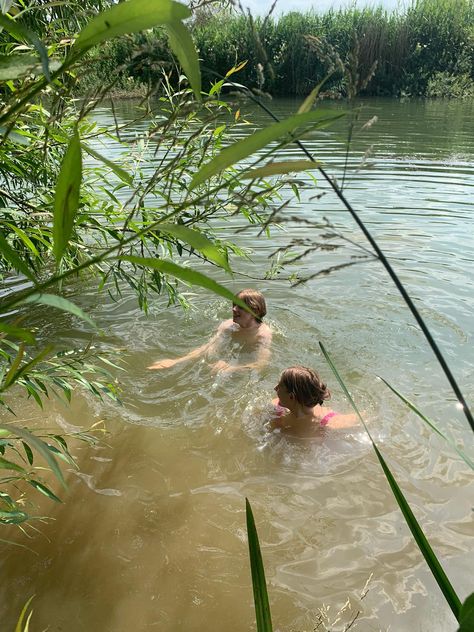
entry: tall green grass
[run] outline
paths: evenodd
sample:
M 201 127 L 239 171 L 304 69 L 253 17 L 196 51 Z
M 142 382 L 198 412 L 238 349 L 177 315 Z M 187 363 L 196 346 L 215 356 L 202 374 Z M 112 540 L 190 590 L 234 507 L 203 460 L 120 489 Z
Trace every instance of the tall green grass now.
M 311 11 L 303 14 L 293 12 L 274 19 L 257 18 L 253 21 L 242 15 L 216 17 L 194 27 L 194 35 L 204 66 L 223 74 L 238 61 L 249 58 L 249 63 L 240 75 L 240 82 L 258 87 L 274 95 L 306 95 L 327 73 L 327 64 L 308 44 L 305 36 L 310 35 L 322 39 L 337 50 L 343 61 L 348 61 L 355 42 L 358 41 L 358 73 L 365 77 L 376 60 L 378 64 L 376 74 L 365 90 L 365 94 L 399 96 L 404 95 L 425 96 L 434 78 L 446 77 L 447 84 L 455 77 L 474 80 L 474 2 L 470 0 L 416 0 L 406 12 L 388 12 L 380 8 L 351 8 L 319 14 Z M 325 87 L 335 94 L 344 94 L 343 75 L 336 73 Z M 263 67 L 264 85 L 258 63 Z

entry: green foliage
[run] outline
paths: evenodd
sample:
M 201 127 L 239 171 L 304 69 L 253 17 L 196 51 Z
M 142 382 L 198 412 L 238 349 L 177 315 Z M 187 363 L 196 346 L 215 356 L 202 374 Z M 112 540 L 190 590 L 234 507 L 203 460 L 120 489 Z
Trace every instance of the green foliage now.
M 468 77 L 474 80 L 474 9 L 471 0 L 418 0 L 404 12 L 388 12 L 380 8 L 372 8 L 331 10 L 324 14 L 310 12 L 303 14 L 292 12 L 276 18 L 250 20 L 244 16 L 217 17 L 195 27 L 194 33 L 204 65 L 223 74 L 238 59 L 252 59 L 241 75 L 241 83 L 260 88 L 275 95 L 306 95 L 327 75 L 328 61 L 306 43 L 308 35 L 322 40 L 339 53 L 343 62 L 348 64 L 356 41 L 358 50 L 356 72 L 361 77 L 367 76 L 376 61 L 377 67 L 374 77 L 362 92 L 368 95 L 427 95 L 428 85 L 434 97 L 432 82 L 439 72 L 451 77 L 466 77 L 457 81 L 452 97 L 463 89 L 469 89 Z M 341 72 L 335 72 L 325 86 L 326 94 L 343 95 L 348 91 Z M 258 64 L 262 65 L 259 78 Z
M 56 495 L 44 481 L 40 475 L 44 469 L 44 462 L 65 490 L 66 485 L 60 468 L 56 459 L 61 459 L 69 465 L 77 468 L 75 461 L 71 455 L 64 435 L 53 433 L 43 433 L 39 436 L 15 424 L 0 424 L 0 485 L 2 489 L 0 493 L 0 525 L 14 524 L 20 525 L 31 519 L 31 515 L 24 510 L 25 502 L 24 484 L 29 485 L 39 492 L 55 502 L 61 502 L 60 498 Z M 74 433 L 71 437 L 90 443 L 96 441 L 92 435 L 86 433 Z M 41 462 L 37 463 L 37 456 L 42 457 Z M 13 498 L 13 493 L 19 497 Z
M 433 98 L 474 98 L 474 81 L 472 77 L 466 73 L 459 75 L 455 75 L 444 72 L 436 72 L 427 82 L 426 96 Z
M 115 299 L 127 284 L 135 290 L 140 307 L 147 310 L 150 293 L 167 293 L 170 301 L 182 301 L 178 281 L 204 287 L 233 301 L 233 293 L 205 274 L 188 267 L 191 255 L 231 273 L 229 255 L 239 251 L 233 244 L 213 238 L 210 222 L 217 215 L 222 220 L 239 212 L 250 222 L 261 222 L 261 213 L 267 213 L 278 186 L 263 182 L 240 183 L 235 169 L 230 167 L 213 181 L 213 189 L 203 185 L 198 195 L 190 195 L 188 184 L 207 156 L 220 153 L 233 118 L 229 107 L 219 100 L 217 90 L 202 103 L 198 57 L 191 38 L 181 19 L 189 15 L 187 6 L 168 0 L 156 4 L 150 0 L 129 0 L 92 19 L 75 40 L 74 46 L 63 48 L 50 42 L 46 48 L 35 34 L 21 23 L 20 17 L 6 17 L 8 29 L 0 39 L 0 51 L 10 78 L 2 87 L 0 163 L 0 278 L 8 280 L 15 271 L 28 281 L 14 285 L 0 300 L 0 405 L 14 415 L 10 394 L 22 391 L 42 408 L 44 399 L 54 395 L 69 402 L 74 388 L 117 401 L 117 387 L 105 365 L 112 364 L 99 347 L 59 350 L 52 345 L 38 344 L 30 321 L 31 305 L 42 311 L 47 322 L 49 309 L 59 309 L 95 327 L 82 308 L 61 295 L 71 278 L 80 283 L 83 270 Z M 161 23 L 170 30 L 170 43 L 189 79 L 181 78 L 182 89 L 175 95 L 167 75 L 162 76 L 158 108 L 152 111 L 145 102 L 142 115 L 150 124 L 135 147 L 121 140 L 118 128 L 102 129 L 87 117 L 104 95 L 77 104 L 71 97 L 70 88 L 94 44 L 107 45 L 110 38 Z M 63 439 L 55 434 L 56 445 L 35 438 L 34 434 L 16 425 L 2 444 L 0 468 L 11 473 L 0 481 L 0 488 L 20 480 L 57 503 L 60 497 L 37 475 L 35 453 L 41 454 L 55 477 L 64 482 L 55 457 L 74 463 Z M 8 524 L 28 521 L 29 516 L 8 491 L 1 491 L 1 522 Z M 29 66 L 35 52 L 55 54 L 56 58 L 47 57 L 51 78 L 44 63 L 41 72 Z M 99 143 L 114 143 L 120 155 L 115 162 L 102 155 Z M 23 65 L 17 60 L 16 41 L 21 38 L 24 53 Z M 186 265 L 175 263 L 183 256 Z
M 460 626 L 457 632 L 471 632 L 474 627 L 474 593 L 471 593 L 466 599 L 462 605 L 461 608 L 459 620 Z
M 257 531 L 250 502 L 246 498 L 246 515 L 248 542 L 255 608 L 256 614 L 257 632 L 272 632 L 272 624 L 271 615 L 267 591 L 265 575 L 263 563 Z
M 291 142 L 298 137 L 296 130 L 300 129 L 300 134 L 307 131 L 322 128 L 345 115 L 317 109 L 319 110 L 299 114 L 268 126 L 227 147 L 220 152 L 209 162 L 205 164 L 193 178 L 190 185 L 192 189 L 228 167 L 248 157 L 277 139 L 286 136 L 285 143 Z
M 29 624 L 33 613 L 32 609 L 27 616 L 28 609 L 34 597 L 35 596 L 31 596 L 25 604 L 20 614 L 20 616 L 15 627 L 15 632 L 29 632 Z
M 462 450 L 448 437 L 439 429 L 435 422 L 434 422 L 421 412 L 416 406 L 389 383 L 384 378 L 380 378 L 393 393 L 409 408 L 418 415 L 419 418 L 421 419 L 447 443 L 448 443 L 453 450 L 458 453 L 458 454 L 470 468 L 474 470 L 474 463 L 470 457 Z

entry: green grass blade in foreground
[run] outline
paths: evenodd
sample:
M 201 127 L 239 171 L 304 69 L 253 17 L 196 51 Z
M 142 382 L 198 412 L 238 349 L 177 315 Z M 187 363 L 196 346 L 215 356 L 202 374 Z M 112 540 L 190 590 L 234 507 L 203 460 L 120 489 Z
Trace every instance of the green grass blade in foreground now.
M 133 178 L 127 171 L 92 148 L 88 146 L 84 143 L 81 143 L 81 147 L 90 155 L 96 159 L 100 161 L 111 169 L 122 181 L 131 186 L 133 185 Z
M 263 563 L 257 532 L 251 506 L 246 497 L 246 514 L 248 541 L 255 609 L 256 613 L 257 629 L 258 632 L 272 632 L 272 623 Z
M 394 495 L 414 538 L 432 573 L 452 611 L 457 620 L 459 621 L 461 602 L 444 571 L 421 528 L 395 479 L 377 447 L 354 401 L 326 350 L 323 344 L 319 342 L 320 347 L 326 360 L 331 368 L 335 376 L 362 423 L 369 437 L 375 452 Z
M 395 394 L 414 412 L 429 426 L 450 445 L 450 446 L 465 462 L 470 468 L 474 470 L 474 463 L 464 451 L 457 447 L 456 444 L 439 429 L 434 422 L 425 415 L 409 400 L 396 389 L 386 380 L 380 376 L 376 376 L 380 378 L 390 390 Z
M 74 222 L 78 207 L 80 188 L 82 176 L 82 159 L 80 142 L 78 133 L 76 128 L 70 141 L 62 163 L 56 186 L 54 209 L 53 236 L 53 248 L 57 263 L 60 261 L 69 241 L 73 230 Z
M 33 434 L 24 429 L 12 424 L 0 424 L 0 429 L 6 431 L 14 437 L 19 437 L 22 439 L 39 452 L 43 457 L 52 471 L 65 489 L 67 488 L 64 478 L 57 462 L 45 443 Z
M 474 629 L 474 593 L 471 593 L 464 602 L 461 607 L 460 618 L 459 617 L 460 626 L 457 632 L 472 632 Z
M 32 610 L 30 613 L 25 623 L 25 626 L 23 626 L 23 622 L 25 618 L 28 609 L 34 597 L 34 594 L 26 603 L 23 608 L 15 628 L 15 632 L 27 632 L 28 630 L 30 618 L 32 614 Z
M 321 163 L 308 160 L 294 160 L 290 161 L 271 162 L 262 167 L 257 168 L 242 172 L 238 178 L 244 180 L 249 179 L 265 178 L 270 176 L 287 174 L 296 172 L 313 170 L 318 168 L 321 164 Z
M 258 151 L 270 143 L 291 132 L 296 139 L 295 131 L 300 128 L 306 132 L 310 129 L 319 129 L 346 115 L 342 113 L 337 113 L 327 110 L 317 110 L 295 115 L 277 123 L 268 126 L 225 148 L 209 162 L 204 165 L 191 181 L 190 186 L 191 190 L 208 179 L 221 171 Z
M 186 243 L 203 254 L 208 259 L 229 272 L 231 272 L 228 262 L 224 254 L 214 245 L 212 241 L 199 231 L 189 228 L 180 224 L 161 224 L 156 228 L 157 232 L 163 232 L 177 238 Z
M 316 99 L 317 98 L 322 87 L 334 73 L 332 72 L 325 77 L 310 93 L 305 99 L 299 108 L 297 112 L 299 114 L 304 113 L 310 111 Z
M 244 309 L 252 313 L 248 306 L 240 299 L 224 286 L 218 283 L 209 277 L 192 269 L 186 268 L 167 260 L 151 258 L 144 258 L 133 256 L 122 256 L 119 260 L 127 261 L 136 265 L 157 270 L 164 274 L 172 276 L 182 281 L 191 285 L 195 285 L 209 290 L 216 294 L 225 298 L 232 302 L 237 304 Z
M 394 495 L 415 540 L 444 596 L 457 620 L 459 620 L 461 604 L 460 600 L 455 591 L 430 545 L 423 531 L 415 517 L 408 503 L 389 468 L 375 444 L 372 440 L 372 444 Z
M 178 59 L 181 66 L 190 83 L 197 101 L 201 101 L 201 74 L 198 55 L 192 38 L 186 26 L 179 19 L 165 25 L 169 35 L 169 40 L 170 46 Z
M 81 31 L 72 49 L 83 50 L 102 42 L 120 35 L 138 32 L 152 27 L 185 19 L 191 16 L 191 12 L 185 5 L 169 0 L 127 0 L 101 13 L 90 21 L 88 25 Z

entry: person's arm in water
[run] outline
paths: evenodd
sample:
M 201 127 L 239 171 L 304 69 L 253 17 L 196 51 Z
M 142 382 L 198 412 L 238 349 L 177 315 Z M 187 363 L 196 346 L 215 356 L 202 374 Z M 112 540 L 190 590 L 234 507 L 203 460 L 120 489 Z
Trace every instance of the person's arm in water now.
M 171 358 L 157 361 L 146 368 L 151 370 L 157 370 L 171 367 L 177 364 L 201 357 L 208 352 L 213 350 L 216 346 L 218 341 L 232 322 L 228 320 L 220 324 L 216 332 L 208 342 L 184 355 L 177 358 Z

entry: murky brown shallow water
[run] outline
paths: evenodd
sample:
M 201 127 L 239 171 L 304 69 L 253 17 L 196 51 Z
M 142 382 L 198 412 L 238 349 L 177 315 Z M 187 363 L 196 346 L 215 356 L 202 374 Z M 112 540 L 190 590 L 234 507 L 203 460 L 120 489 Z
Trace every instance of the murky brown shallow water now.
M 365 412 L 372 431 L 461 598 L 472 592 L 473 476 L 445 445 L 396 401 L 374 376 L 381 373 L 469 449 L 473 439 L 432 356 L 382 269 L 375 263 L 345 269 L 292 290 L 286 282 L 268 280 L 257 283 L 268 299 L 269 323 L 274 330 L 273 363 L 263 374 L 212 375 L 204 361 L 150 374 L 144 367 L 159 358 L 181 354 L 202 343 L 228 313 L 228 304 L 197 291 L 194 310 L 186 314 L 156 298 L 148 318 L 139 312 L 130 293 L 116 304 L 85 285 L 77 289 L 77 298 L 106 332 L 108 342 L 123 349 L 123 406 L 103 404 L 77 393 L 70 409 L 52 401 L 43 413 L 28 402 L 16 401 L 22 419 L 41 427 L 55 425 L 85 429 L 102 419 L 109 433 L 96 447 L 76 444 L 80 472 L 67 472 L 69 489 L 61 506 L 39 497 L 37 514 L 52 517 L 27 537 L 12 527 L 3 534 L 29 549 L 2 545 L 2 630 L 11 630 L 25 600 L 35 593 L 32 630 L 123 632 L 127 631 L 224 630 L 231 632 L 255 629 L 245 526 L 245 497 L 252 502 L 265 562 L 275 629 L 299 632 L 315 628 L 319 607 L 330 606 L 333 617 L 349 596 L 353 610 L 342 617 L 347 623 L 360 607 L 359 629 L 368 632 L 379 630 L 444 632 L 457 626 L 418 552 L 362 429 L 327 432 L 316 440 L 294 441 L 266 435 L 262 427 L 264 411 L 281 368 L 297 362 L 318 368 L 334 388 L 334 408 L 349 410 L 320 353 L 317 340 L 323 341 Z M 377 111 L 383 120 L 377 138 L 376 169 L 356 175 L 348 192 L 391 257 L 438 339 L 469 400 L 473 401 L 473 218 L 472 211 L 474 136 L 473 109 L 466 106 L 384 103 L 370 102 L 367 117 Z M 303 230 L 299 224 L 290 224 L 286 233 L 275 233 L 271 243 L 245 233 L 241 243 L 254 249 L 253 261 L 234 265 L 242 273 L 261 277 L 268 253 Z M 296 213 L 327 213 L 345 235 L 362 242 L 352 224 L 327 195 L 316 209 L 308 191 Z M 54 337 L 58 344 L 85 339 L 82 325 L 63 315 L 56 319 Z M 345 254 L 317 252 L 299 268 L 308 271 L 341 261 Z M 328 133 L 326 160 L 342 160 L 340 135 Z M 254 283 L 238 275 L 230 285 L 234 291 Z M 361 602 L 359 597 L 370 575 L 369 593 Z M 440 142 L 431 136 L 435 121 Z

